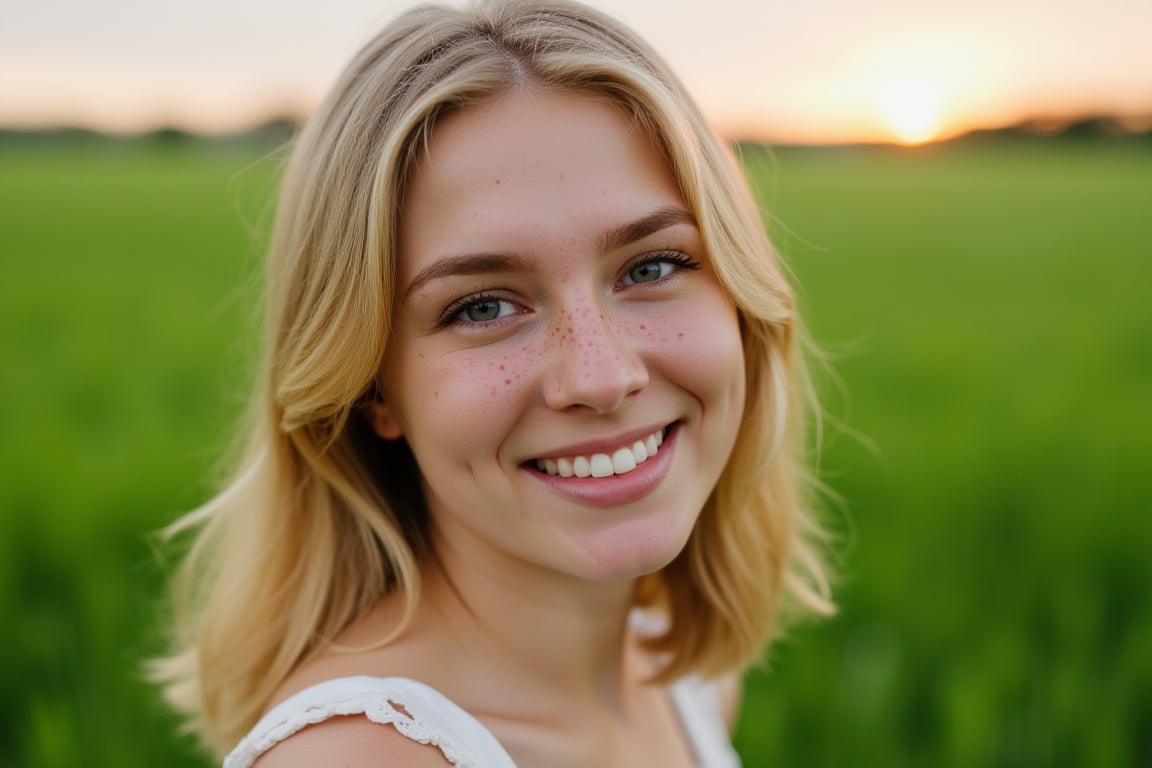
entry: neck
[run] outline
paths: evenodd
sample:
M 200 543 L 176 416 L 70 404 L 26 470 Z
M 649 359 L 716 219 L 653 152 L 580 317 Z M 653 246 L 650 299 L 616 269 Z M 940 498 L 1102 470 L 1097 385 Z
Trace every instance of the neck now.
M 424 569 L 423 598 L 430 610 L 435 610 L 456 639 L 461 653 L 474 662 L 464 674 L 490 674 L 530 691 L 543 702 L 552 694 L 555 700 L 577 705 L 584 703 L 614 710 L 624 709 L 629 680 L 636 679 L 628 661 L 628 617 L 633 603 L 634 581 L 599 583 L 560 574 L 518 560 L 467 558 L 440 542 Z

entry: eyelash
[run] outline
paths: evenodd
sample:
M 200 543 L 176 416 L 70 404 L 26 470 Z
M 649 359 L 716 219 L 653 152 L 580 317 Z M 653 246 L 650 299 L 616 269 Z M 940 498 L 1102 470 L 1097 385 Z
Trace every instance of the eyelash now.
M 696 270 L 700 268 L 700 263 L 682 251 L 670 249 L 667 249 L 644 254 L 626 266 L 624 272 L 625 276 L 639 267 L 651 264 L 666 263 L 671 263 L 682 269 Z M 623 287 L 619 281 L 617 287 Z M 642 282 L 636 285 L 643 285 Z
M 470 325 L 483 325 L 495 321 L 469 321 L 461 318 L 462 313 L 471 305 L 484 302 L 504 303 L 514 303 L 499 294 L 491 292 L 481 292 L 463 297 L 449 305 L 444 311 L 438 321 L 437 326 L 442 328 L 459 323 Z
M 489 292 L 481 292 L 463 297 L 449 305 L 441 315 L 436 326 L 442 328 L 457 324 L 474 325 L 487 325 L 501 318 L 488 321 L 469 321 L 461 318 L 462 313 L 471 305 L 486 302 L 501 303 L 499 302 L 515 303 L 497 293 Z M 640 267 L 651 264 L 668 263 L 676 265 L 680 269 L 698 270 L 701 264 L 685 253 L 677 250 L 666 249 L 644 254 L 626 266 L 624 270 L 625 276 Z M 617 282 L 617 288 L 625 287 L 622 280 Z M 653 282 L 659 282 L 671 276 L 670 275 Z M 644 285 L 644 283 L 637 283 L 634 285 Z

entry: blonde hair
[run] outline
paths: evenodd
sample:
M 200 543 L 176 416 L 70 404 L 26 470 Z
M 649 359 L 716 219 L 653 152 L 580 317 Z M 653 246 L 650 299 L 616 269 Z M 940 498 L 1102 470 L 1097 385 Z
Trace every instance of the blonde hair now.
M 670 655 L 660 681 L 696 671 L 707 675 L 745 669 L 776 633 L 781 604 L 819 613 L 831 612 L 818 524 L 806 505 L 809 485 L 804 422 L 807 389 L 792 294 L 740 170 L 661 59 L 629 31 L 594 10 L 569 2 L 499 0 L 464 10 L 425 6 L 398 17 L 356 56 L 297 140 L 287 168 L 268 256 L 265 352 L 251 412 L 246 454 L 230 484 L 215 498 L 171 527 L 170 534 L 196 528 L 194 541 L 174 580 L 174 651 L 153 667 L 172 704 L 187 715 L 209 748 L 224 752 L 250 728 L 288 675 L 394 589 L 403 592 L 408 613 L 391 637 L 399 633 L 416 605 L 426 522 L 415 462 L 403 441 L 381 441 L 367 428 L 359 408 L 373 396 L 391 325 L 399 209 L 409 175 L 438 119 L 524 84 L 601 95 L 621 106 L 663 152 L 697 221 L 716 271 L 739 311 L 748 379 L 744 422 L 730 459 L 681 556 L 664 569 L 641 580 L 637 600 L 662 606 L 671 618 L 666 632 L 651 643 Z

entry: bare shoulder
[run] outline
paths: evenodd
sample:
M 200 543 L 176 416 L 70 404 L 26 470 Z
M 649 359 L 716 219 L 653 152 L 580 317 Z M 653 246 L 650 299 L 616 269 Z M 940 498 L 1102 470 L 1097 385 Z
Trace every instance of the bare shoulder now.
M 740 673 L 730 673 L 716 679 L 717 692 L 721 713 L 730 733 L 734 730 L 738 720 L 743 698 L 743 679 Z
M 411 766 L 415 768 L 444 768 L 451 765 L 436 746 L 423 744 L 408 737 L 389 724 L 375 722 L 363 714 L 332 717 L 302 729 L 263 754 L 254 764 L 254 768 L 296 768 L 300 766 L 340 766 L 344 768 L 389 768 L 393 766 Z M 422 679 L 428 666 L 419 654 L 420 645 L 410 633 L 400 640 L 382 646 L 354 652 L 342 651 L 339 647 L 367 647 L 386 634 L 391 626 L 385 611 L 366 616 L 334 642 L 333 647 L 306 661 L 286 678 L 268 704 L 270 709 L 296 695 L 344 679 L 366 677 L 379 679 L 396 677 Z M 408 715 L 402 707 L 397 707 L 401 715 Z
M 266 752 L 253 764 L 253 768 L 296 768 L 303 765 L 338 765 L 344 768 L 388 768 L 395 766 L 418 768 L 443 768 L 450 765 L 436 746 L 422 744 L 406 737 L 389 725 L 375 723 L 362 715 L 334 717 L 303 729 Z

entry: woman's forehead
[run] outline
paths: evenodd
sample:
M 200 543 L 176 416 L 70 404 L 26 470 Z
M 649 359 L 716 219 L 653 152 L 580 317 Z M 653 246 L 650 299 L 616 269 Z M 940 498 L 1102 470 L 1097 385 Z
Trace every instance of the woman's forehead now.
M 672 173 L 661 154 L 621 107 L 606 99 L 584 94 L 537 88 L 517 89 L 496 99 L 452 115 L 436 127 L 408 187 L 400 229 L 401 253 L 445 252 L 467 246 L 470 250 L 500 247 L 507 237 L 558 236 L 591 233 L 590 229 L 616 227 L 661 208 L 686 207 Z
M 459 176 L 472 173 L 486 174 L 494 170 L 545 173 L 572 163 L 597 162 L 611 156 L 655 159 L 658 154 L 622 106 L 604 96 L 533 85 L 514 89 L 493 99 L 457 111 L 440 121 L 433 130 L 416 169 L 416 175 L 440 175 Z

